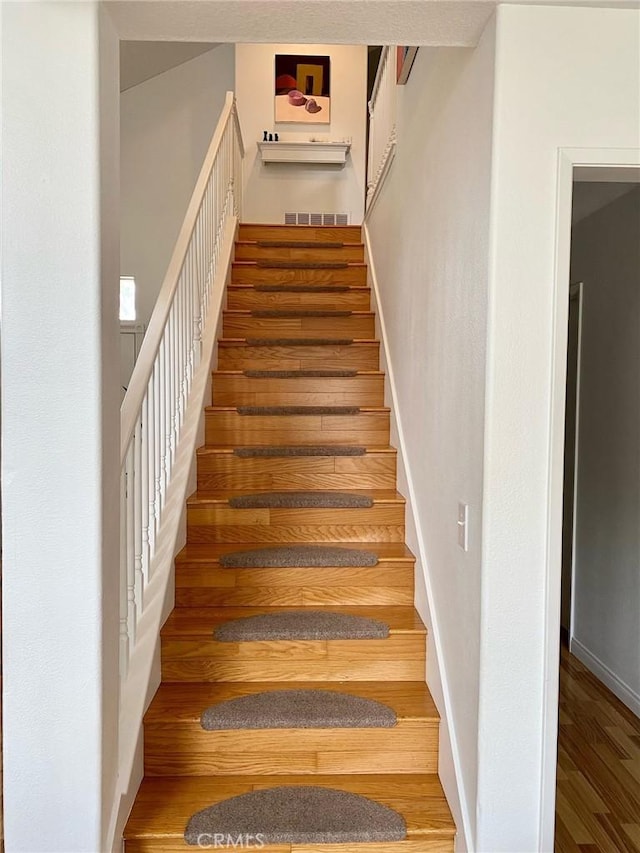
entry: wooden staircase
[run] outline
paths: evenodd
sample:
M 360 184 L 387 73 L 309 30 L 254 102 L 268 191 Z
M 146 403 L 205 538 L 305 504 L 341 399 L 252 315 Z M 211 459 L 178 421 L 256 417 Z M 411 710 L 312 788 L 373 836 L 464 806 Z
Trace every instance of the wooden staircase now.
M 404 500 L 396 491 L 396 451 L 389 446 L 389 422 L 359 227 L 330 228 L 241 225 L 213 379 L 212 405 L 206 409 L 206 443 L 197 454 L 198 490 L 187 502 L 188 542 L 176 559 L 176 607 L 162 630 L 162 683 L 145 717 L 145 776 L 125 831 L 125 853 L 190 850 L 182 835 L 192 814 L 217 802 L 250 791 L 284 785 L 318 785 L 358 793 L 398 810 L 407 821 L 407 839 L 401 842 L 354 844 L 284 844 L 261 847 L 268 853 L 436 853 L 453 850 L 455 829 L 437 774 L 439 718 L 425 682 L 426 630 L 413 606 L 414 557 L 404 544 Z M 199 715 L 210 704 L 281 687 L 325 688 L 379 701 L 394 709 L 399 723 L 393 728 L 202 730 Z M 387 639 L 218 643 L 212 635 L 216 625 L 240 617 L 306 607 L 374 618 L 389 624 Z M 376 566 L 312 568 L 225 568 L 219 562 L 224 553 L 281 544 L 310 543 L 368 549 L 379 556 Z M 231 508 L 228 498 L 243 494 L 313 490 L 349 492 L 372 497 L 372 506 L 355 508 Z M 279 456 L 238 456 L 233 448 L 273 445 L 366 446 L 365 455 Z M 351 414 L 239 414 L 237 406 L 350 406 L 360 410 Z M 334 377 L 250 377 L 244 370 L 352 370 L 354 375 Z M 351 312 L 341 316 L 309 316 L 312 311 Z M 258 245 L 262 243 L 303 242 L 301 247 Z M 332 264 L 324 268 L 294 266 L 306 262 Z M 315 243 L 344 243 L 344 247 L 313 247 Z M 308 343 L 317 337 L 333 343 Z M 266 260 L 283 266 L 261 266 Z

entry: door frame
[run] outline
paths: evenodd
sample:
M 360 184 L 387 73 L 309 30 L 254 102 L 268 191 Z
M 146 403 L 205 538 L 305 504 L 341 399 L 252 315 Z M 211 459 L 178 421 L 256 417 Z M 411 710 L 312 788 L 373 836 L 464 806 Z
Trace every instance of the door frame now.
M 555 800 L 558 726 L 560 648 L 559 644 L 564 466 L 564 440 L 570 265 L 572 194 L 574 179 L 640 182 L 640 149 L 576 148 L 558 148 L 557 160 L 555 271 L 553 285 L 553 330 L 550 381 L 550 438 L 547 481 L 547 529 L 545 563 L 543 708 L 541 754 L 540 838 L 541 850 L 553 850 L 555 830 Z

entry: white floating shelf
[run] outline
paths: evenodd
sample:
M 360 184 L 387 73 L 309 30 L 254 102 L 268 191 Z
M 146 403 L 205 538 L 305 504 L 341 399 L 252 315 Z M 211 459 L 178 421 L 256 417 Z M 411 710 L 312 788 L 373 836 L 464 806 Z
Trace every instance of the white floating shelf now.
M 344 165 L 350 148 L 350 143 L 334 142 L 257 142 L 263 163 L 304 163 L 311 164 Z

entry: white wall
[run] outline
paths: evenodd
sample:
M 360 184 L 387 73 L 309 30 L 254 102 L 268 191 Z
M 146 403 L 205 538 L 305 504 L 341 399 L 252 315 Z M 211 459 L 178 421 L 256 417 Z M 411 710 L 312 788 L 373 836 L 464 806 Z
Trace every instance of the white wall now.
M 389 362 L 393 371 L 399 426 L 404 438 L 404 453 L 414 493 L 414 509 L 424 542 L 424 554 L 419 553 L 420 540 L 408 543 L 425 560 L 417 584 L 417 606 L 429 625 L 429 683 L 450 728 L 459 769 L 463 808 L 472 811 L 465 826 L 457 824 L 471 833 L 466 843 L 473 849 L 476 791 L 480 624 L 481 525 L 482 507 L 485 345 L 489 259 L 489 214 L 495 41 L 493 23 L 488 25 L 476 50 L 450 48 L 419 51 L 407 85 L 399 88 L 397 155 L 367 222 L 380 290 L 380 309 L 386 330 Z M 466 553 L 457 545 L 457 502 L 468 503 L 470 516 L 469 549 Z M 445 783 L 453 770 L 440 764 Z M 449 801 L 454 802 L 454 780 L 449 780 Z M 428 601 L 425 584 L 430 584 L 432 600 Z M 449 705 L 443 707 L 443 690 Z
M 562 502 L 553 485 L 562 479 L 561 452 L 553 457 L 560 471 L 550 472 L 551 450 L 562 446 L 562 421 L 558 417 L 551 432 L 552 373 L 555 339 L 555 287 L 559 288 L 558 305 L 564 306 L 558 320 L 566 338 L 568 281 L 555 282 L 559 148 L 640 148 L 640 12 L 629 10 L 586 8 L 499 6 L 498 13 L 488 341 L 484 491 L 478 811 L 478 850 L 495 853 L 552 849 L 557 683 L 557 630 L 551 630 L 545 646 L 546 610 L 559 623 L 561 537 L 558 532 Z M 548 518 L 551 505 L 559 518 Z
M 572 202 L 572 224 L 575 225 L 583 219 L 630 191 L 632 184 L 612 181 L 607 182 L 597 181 L 580 181 L 576 180 L 573 185 Z
M 320 212 L 349 212 L 352 224 L 362 222 L 365 188 L 365 162 L 367 51 L 366 45 L 348 46 L 317 44 L 239 44 L 236 48 L 236 86 L 239 113 L 245 145 L 243 219 L 247 221 L 283 223 L 285 211 Z M 323 55 L 331 56 L 331 124 L 314 124 L 274 123 L 274 66 L 276 53 Z M 264 130 L 278 133 L 282 141 L 305 141 L 311 138 L 339 141 L 351 138 L 352 146 L 345 166 L 262 164 L 256 142 L 262 141 Z
M 138 290 L 138 317 L 141 322 L 148 323 L 192 192 L 224 103 L 226 91 L 234 90 L 234 45 L 219 45 L 215 49 L 121 93 L 121 274 L 135 276 Z
M 19 3 L 2 5 L 3 139 L 3 214 L 2 218 L 3 598 L 3 682 L 5 847 L 12 852 L 104 850 L 106 811 L 115 775 L 117 718 L 119 397 L 118 390 L 118 176 L 118 40 L 98 3 L 81 3 Z
M 580 645 L 578 653 L 608 670 L 619 695 L 628 702 L 635 696 L 634 710 L 640 710 L 640 186 L 580 222 L 572 232 L 571 279 L 583 282 L 580 415 L 574 592 L 575 610 L 572 639 Z

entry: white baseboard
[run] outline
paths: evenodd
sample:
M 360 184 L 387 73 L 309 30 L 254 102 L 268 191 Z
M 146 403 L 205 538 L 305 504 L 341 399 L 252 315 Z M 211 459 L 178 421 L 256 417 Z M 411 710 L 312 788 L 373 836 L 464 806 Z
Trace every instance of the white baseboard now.
M 577 639 L 571 637 L 570 644 L 570 651 L 607 687 L 636 715 L 640 718 L 640 695 L 627 685 L 623 680 Z
M 426 603 L 427 613 L 417 603 L 416 607 L 429 629 L 428 665 L 427 682 L 441 716 L 439 747 L 439 775 L 457 826 L 456 853 L 464 853 L 471 848 L 471 825 L 468 805 L 461 783 L 462 776 L 460 758 L 451 709 L 451 701 L 446 672 L 442 665 L 442 645 L 434 603 L 433 592 L 427 567 L 425 539 L 416 508 L 416 493 L 408 460 L 401 413 L 399 409 L 394 370 L 389 358 L 389 347 L 384 315 L 381 305 L 379 284 L 366 221 L 363 225 L 363 239 L 372 295 L 372 308 L 376 315 L 376 324 L 380 337 L 381 368 L 386 372 L 385 393 L 385 402 L 391 409 L 391 434 L 398 451 L 398 489 L 403 491 L 406 502 L 406 538 L 416 557 L 416 579 L 420 584 Z

